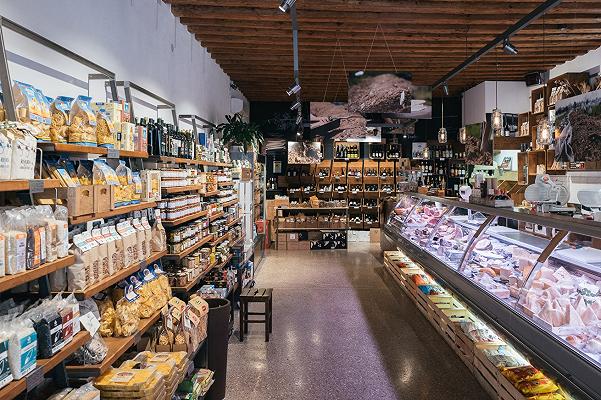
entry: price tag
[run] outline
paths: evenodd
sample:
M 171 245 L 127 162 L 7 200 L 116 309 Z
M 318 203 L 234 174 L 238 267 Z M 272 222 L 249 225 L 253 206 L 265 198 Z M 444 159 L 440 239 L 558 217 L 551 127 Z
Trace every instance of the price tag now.
M 92 312 L 88 312 L 88 313 L 82 316 L 80 316 L 80 322 L 84 329 L 89 332 L 92 337 L 96 333 L 99 328 L 100 324 L 98 320 L 94 315 Z
M 44 180 L 42 179 L 34 179 L 29 181 L 29 191 L 31 194 L 42 193 L 44 190 Z
M 116 159 L 120 158 L 119 150 L 118 149 L 110 148 L 108 149 L 107 150 L 107 158 Z
M 44 371 L 42 366 L 37 366 L 37 368 L 27 375 L 26 376 L 26 388 L 27 392 L 29 392 L 40 385 L 41 385 L 44 380 Z

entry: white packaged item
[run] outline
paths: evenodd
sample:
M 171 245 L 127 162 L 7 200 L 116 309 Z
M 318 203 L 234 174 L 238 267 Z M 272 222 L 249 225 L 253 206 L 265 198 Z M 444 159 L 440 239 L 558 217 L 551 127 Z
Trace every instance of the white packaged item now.
M 67 304 L 71 307 L 73 314 L 72 322 L 73 328 L 73 336 L 74 336 L 81 331 L 80 318 L 80 308 L 79 303 L 72 292 L 65 300 Z
M 34 178 L 34 173 L 36 157 L 37 142 L 34 136 L 24 129 L 13 129 L 9 135 L 8 134 L 9 139 L 12 138 L 11 173 L 11 179 L 23 179 L 28 180 Z
M 54 216 L 57 221 L 57 257 L 62 258 L 67 257 L 69 253 L 69 243 L 68 220 L 68 211 L 67 207 L 63 206 L 55 206 Z
M 6 180 L 11 179 L 11 171 L 12 149 L 12 140 L 8 137 L 6 129 L 0 129 L 0 180 Z
M 99 262 L 99 275 L 98 279 L 101 280 L 111 275 L 109 264 L 109 258 L 108 247 L 106 241 L 105 241 L 100 228 L 96 228 L 91 231 L 92 238 L 98 243 L 98 247 L 97 251 Z
M 70 291 L 83 291 L 90 285 L 94 283 L 94 269 L 98 267 L 98 262 L 96 249 L 98 245 L 95 241 L 91 240 L 91 235 L 87 236 L 85 232 L 73 236 L 73 252 L 75 256 L 75 263 L 67 268 L 68 287 Z
M 9 324 L 6 320 L 8 327 L 9 338 L 8 347 L 8 359 L 12 375 L 16 381 L 35 369 L 37 356 L 37 336 L 30 320 L 19 319 L 12 317 Z
M 125 268 L 125 251 L 123 239 L 121 235 L 117 231 L 115 225 L 109 225 L 109 232 L 111 233 L 113 240 L 115 244 L 115 251 L 112 255 L 112 264 L 115 272 L 116 272 Z
M 116 246 L 115 239 L 111 233 L 108 226 L 103 226 L 101 230 L 102 239 L 106 245 L 107 249 L 108 258 L 107 263 L 108 261 L 107 267 L 108 275 L 112 275 L 117 270 L 115 269 L 119 267 L 115 265 L 116 261 L 115 253 L 116 251 Z
M 53 214 L 51 207 L 47 205 L 35 207 L 38 209 L 42 219 L 46 224 L 46 230 L 45 234 L 46 238 L 46 263 L 56 261 L 58 257 L 57 254 L 58 237 L 57 235 L 58 231 L 58 227 L 59 221 L 56 220 Z
M 136 232 L 135 230 L 128 221 L 123 221 L 118 223 L 116 228 L 118 233 L 120 234 L 123 240 L 124 256 L 124 264 L 126 268 L 131 266 L 139 261 L 138 254 L 138 248 Z
M 5 271 L 6 275 L 13 275 L 25 271 L 26 261 L 26 247 L 27 235 L 25 231 L 17 228 L 17 226 L 22 225 L 21 220 L 21 215 L 13 210 L 7 210 L 4 214 L 4 226 L 5 230 L 4 234 L 6 239 L 5 264 Z
M 136 231 L 136 235 L 138 247 L 138 261 L 142 262 L 147 259 L 151 255 L 147 251 L 146 236 L 143 226 L 138 218 L 132 218 L 132 226 Z
M 13 380 L 13 378 L 9 364 L 8 359 L 9 335 L 6 331 L 0 329 L 0 388 L 4 387 Z
M 141 223 L 144 230 L 145 236 L 146 254 L 147 254 L 149 258 L 152 254 L 151 244 L 152 238 L 152 228 L 149 223 L 147 218 L 144 216 L 141 220 Z

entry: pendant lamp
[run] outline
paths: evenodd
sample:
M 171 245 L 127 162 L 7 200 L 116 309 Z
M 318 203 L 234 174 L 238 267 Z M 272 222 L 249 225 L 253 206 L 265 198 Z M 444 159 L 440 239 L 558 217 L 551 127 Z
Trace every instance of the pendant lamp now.
M 438 142 L 441 144 L 446 144 L 447 142 L 448 137 L 446 128 L 444 126 L 444 97 L 442 98 L 441 119 L 441 127 L 438 132 Z
M 499 73 L 498 54 L 498 50 L 494 50 L 496 51 L 496 70 L 497 74 L 495 82 L 495 107 L 492 111 L 492 115 L 491 119 L 492 125 L 492 134 L 496 136 L 498 132 L 502 130 L 503 126 L 503 115 L 501 111 L 498 106 L 498 83 Z
M 467 128 L 464 126 L 459 129 L 459 142 L 462 144 L 466 144 L 467 140 Z

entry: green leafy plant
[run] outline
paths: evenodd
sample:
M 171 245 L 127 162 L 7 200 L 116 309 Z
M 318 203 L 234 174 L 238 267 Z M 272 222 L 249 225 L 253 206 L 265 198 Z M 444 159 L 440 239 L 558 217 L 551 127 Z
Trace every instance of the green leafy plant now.
M 216 128 L 218 132 L 222 134 L 223 141 L 227 145 L 238 145 L 243 147 L 245 152 L 251 149 L 258 151 L 260 146 L 264 142 L 263 135 L 259 130 L 258 126 L 254 124 L 245 122 L 240 113 L 225 116 L 227 122 L 219 124 Z

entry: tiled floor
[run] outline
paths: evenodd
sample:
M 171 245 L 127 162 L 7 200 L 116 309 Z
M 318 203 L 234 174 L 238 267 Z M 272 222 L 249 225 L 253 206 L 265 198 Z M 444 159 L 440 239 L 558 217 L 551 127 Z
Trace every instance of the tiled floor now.
M 230 340 L 228 357 L 227 400 L 302 399 L 375 399 L 379 400 L 406 399 L 484 400 L 488 397 L 464 365 L 404 294 L 392 284 L 382 267 L 379 246 L 366 243 L 353 243 L 348 251 L 273 251 L 268 254 L 257 275 L 257 287 L 274 287 L 274 327 L 270 342 L 264 343 L 263 325 L 251 325 L 249 334 L 241 344 L 236 333 Z

